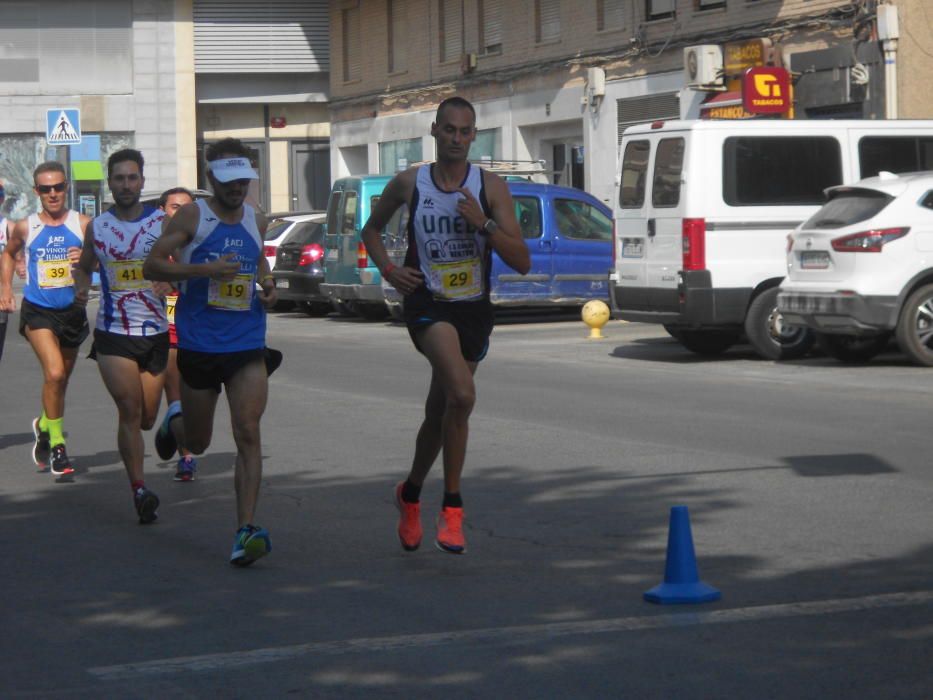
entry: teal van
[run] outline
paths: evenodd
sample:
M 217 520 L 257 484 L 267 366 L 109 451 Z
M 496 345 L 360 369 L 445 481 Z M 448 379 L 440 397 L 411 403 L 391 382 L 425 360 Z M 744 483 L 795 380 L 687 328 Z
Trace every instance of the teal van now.
M 381 286 L 381 274 L 368 255 L 361 239 L 361 231 L 391 177 L 387 175 L 361 175 L 338 179 L 333 185 L 327 208 L 325 256 L 325 280 L 319 287 L 337 310 L 373 319 L 385 317 L 387 312 Z M 402 208 L 387 226 L 386 230 L 398 227 Z

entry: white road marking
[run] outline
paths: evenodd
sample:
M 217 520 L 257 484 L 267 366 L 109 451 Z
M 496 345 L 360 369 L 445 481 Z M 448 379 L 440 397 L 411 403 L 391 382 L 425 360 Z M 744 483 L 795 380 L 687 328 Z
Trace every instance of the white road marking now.
M 745 622 L 865 611 L 927 604 L 933 602 L 933 590 L 875 595 L 863 597 L 779 604 L 721 610 L 671 613 L 633 617 L 481 629 L 318 642 L 237 652 L 171 658 L 128 664 L 88 668 L 90 674 L 102 680 L 114 680 L 134 677 L 221 670 L 228 668 L 269 663 L 307 656 L 327 654 L 331 655 L 441 646 L 450 644 L 499 642 L 512 644 L 536 642 L 561 637 Z

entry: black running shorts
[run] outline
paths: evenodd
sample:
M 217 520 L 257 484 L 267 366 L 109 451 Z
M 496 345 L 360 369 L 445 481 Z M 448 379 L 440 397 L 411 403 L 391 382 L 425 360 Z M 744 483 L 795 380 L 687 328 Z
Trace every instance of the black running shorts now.
M 137 336 L 130 336 L 94 329 L 94 341 L 89 358 L 94 359 L 100 355 L 120 356 L 135 361 L 141 370 L 154 374 L 159 374 L 165 370 L 168 361 L 169 339 L 167 332 L 145 337 Z
M 180 374 L 187 385 L 194 389 L 200 390 L 213 389 L 219 393 L 222 385 L 227 383 L 242 368 L 256 360 L 264 361 L 266 353 L 264 348 L 236 352 L 220 353 L 207 353 L 181 348 L 177 349 L 177 364 Z
M 61 347 L 70 348 L 76 348 L 80 346 L 90 333 L 85 307 L 74 304 L 64 309 L 53 309 L 35 305 L 24 298 L 21 302 L 19 331 L 25 338 L 27 326 L 30 330 L 49 329 L 58 339 Z
M 494 310 L 488 299 L 456 302 L 437 300 L 423 287 L 404 298 L 404 318 L 410 336 L 416 348 L 423 353 L 418 340 L 421 330 L 436 322 L 446 322 L 452 325 L 458 333 L 462 355 L 467 362 L 479 362 L 484 358 L 488 350 L 490 337 L 494 323 Z

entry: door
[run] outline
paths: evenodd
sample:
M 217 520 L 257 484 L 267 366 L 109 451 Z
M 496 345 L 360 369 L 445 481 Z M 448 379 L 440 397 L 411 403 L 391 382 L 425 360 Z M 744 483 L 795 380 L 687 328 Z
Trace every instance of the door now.
M 612 222 L 609 212 L 582 198 L 558 196 L 551 201 L 552 231 L 552 268 L 553 272 L 552 301 L 563 300 L 581 302 L 592 299 L 608 300 L 608 273 L 611 262 Z
M 494 302 L 520 304 L 547 300 L 551 297 L 552 273 L 551 238 L 545 234 L 543 203 L 538 196 L 512 191 L 517 221 L 530 254 L 531 264 L 529 272 L 525 275 L 520 275 L 506 265 L 495 253 L 492 257 L 491 295 Z
M 327 207 L 330 188 L 330 151 L 328 142 L 293 142 L 291 156 L 292 171 L 291 182 L 291 211 L 323 210 Z
M 584 148 L 582 144 L 572 143 L 555 143 L 552 148 L 552 175 L 551 180 L 553 184 L 580 189 L 584 189 Z
M 678 287 L 679 273 L 683 266 L 683 220 L 684 202 L 681 196 L 685 149 L 685 138 L 681 136 L 657 137 L 652 162 L 650 188 L 647 195 L 646 248 L 646 262 L 647 284 L 650 290 L 649 302 L 655 309 L 663 311 L 677 311 L 679 307 Z
M 618 197 L 618 212 L 616 220 L 616 236 L 617 240 L 616 267 L 620 295 L 619 304 L 621 309 L 640 310 L 646 309 L 647 272 L 646 260 L 648 243 L 647 228 L 648 213 L 646 196 L 648 189 L 651 142 L 649 137 L 640 135 L 625 141 L 622 158 L 621 178 Z

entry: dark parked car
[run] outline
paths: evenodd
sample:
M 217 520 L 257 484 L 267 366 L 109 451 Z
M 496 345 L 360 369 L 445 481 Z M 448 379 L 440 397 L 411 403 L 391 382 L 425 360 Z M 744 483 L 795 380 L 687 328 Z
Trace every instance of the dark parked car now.
M 300 221 L 296 221 L 290 231 L 278 246 L 275 265 L 273 271 L 279 300 L 283 302 L 294 302 L 301 309 L 310 315 L 326 315 L 332 308 L 329 300 L 320 290 L 320 286 L 324 279 L 324 248 L 325 240 L 324 231 L 325 213 L 302 216 Z

